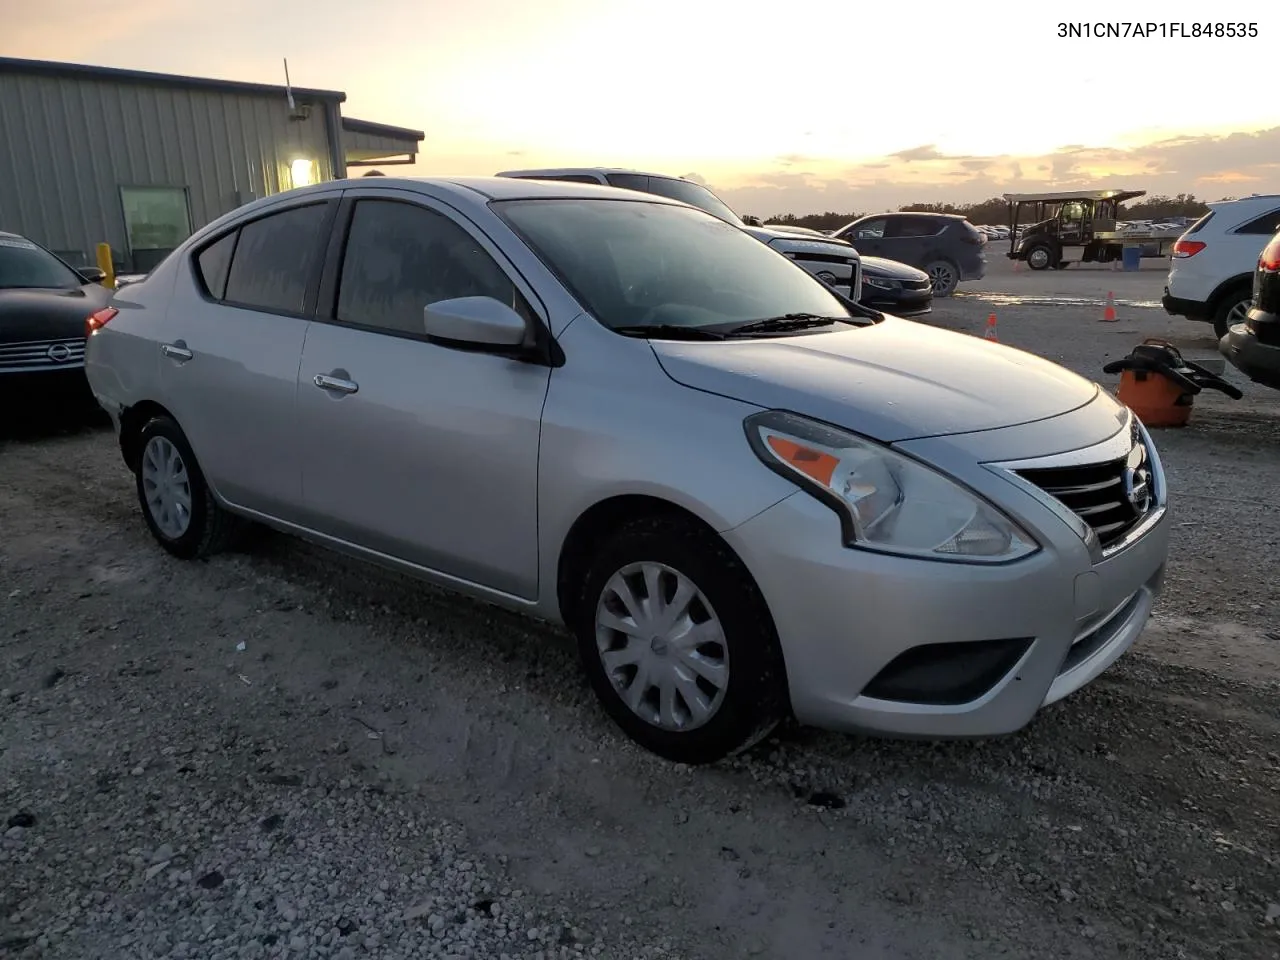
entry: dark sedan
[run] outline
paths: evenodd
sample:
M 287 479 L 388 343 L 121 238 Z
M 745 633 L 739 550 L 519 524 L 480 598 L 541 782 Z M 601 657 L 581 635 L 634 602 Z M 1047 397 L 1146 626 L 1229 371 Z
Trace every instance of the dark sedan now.
M 101 285 L 102 271 L 94 269 L 76 270 L 44 248 L 25 237 L 0 231 L 0 390 L 10 402 L 18 395 L 25 401 L 57 397 L 92 400 L 84 374 L 84 350 L 86 338 L 86 318 L 106 304 L 112 292 Z
M 1261 253 L 1254 274 L 1253 303 L 1243 322 L 1234 324 L 1220 341 L 1220 351 L 1236 367 L 1256 382 L 1280 390 L 1280 233 L 1276 233 Z
M 873 309 L 896 316 L 907 318 L 922 316 L 932 312 L 933 292 L 929 276 L 923 271 L 900 262 L 872 256 L 862 256 L 862 277 L 860 303 Z

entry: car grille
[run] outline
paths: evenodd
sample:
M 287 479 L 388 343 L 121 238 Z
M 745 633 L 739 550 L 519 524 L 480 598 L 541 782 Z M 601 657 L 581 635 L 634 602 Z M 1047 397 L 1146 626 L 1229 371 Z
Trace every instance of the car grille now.
M 42 372 L 50 370 L 73 368 L 84 365 L 85 342 L 83 338 L 34 341 L 12 344 L 0 344 L 0 372 L 12 373 L 19 372 Z
M 1019 475 L 1065 505 L 1093 529 L 1104 549 L 1118 542 L 1143 519 L 1156 504 L 1152 478 L 1144 445 L 1137 440 L 1127 457 L 1101 463 L 1083 465 L 1019 470 Z

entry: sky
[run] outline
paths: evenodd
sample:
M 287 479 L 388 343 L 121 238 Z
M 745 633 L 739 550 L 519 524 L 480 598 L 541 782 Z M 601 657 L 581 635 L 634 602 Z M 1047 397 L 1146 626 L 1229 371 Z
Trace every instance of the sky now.
M 1280 114 L 1274 52 L 1280 48 L 1280 9 L 1252 0 L 1042 4 L 929 0 L 907 5 L 818 0 L 795 5 L 723 0 L 320 0 L 285 5 L 252 0 L 138 0 L 104 7 L 100 0 L 0 0 L 0 54 L 280 84 L 287 56 L 293 85 L 344 90 L 343 114 L 425 131 L 418 162 L 387 173 L 474 176 L 523 167 L 608 165 L 690 176 L 707 183 L 741 214 L 866 212 L 918 201 L 968 202 L 1014 191 L 1123 186 L 1158 194 L 1190 192 L 1203 199 L 1280 191 Z M 1216 24 L 1251 25 L 1256 36 L 1168 36 L 1169 26 L 1140 37 L 1132 24 L 1172 24 L 1186 34 Z M 1063 22 L 1118 23 L 1127 38 L 1058 37 Z

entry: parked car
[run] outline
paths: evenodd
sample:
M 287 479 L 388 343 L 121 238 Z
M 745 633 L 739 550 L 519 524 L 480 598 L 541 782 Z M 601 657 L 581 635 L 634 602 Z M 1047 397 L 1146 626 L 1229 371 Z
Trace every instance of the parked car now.
M 864 256 L 880 256 L 923 269 L 931 279 L 934 296 L 946 297 L 954 293 L 960 282 L 981 279 L 985 274 L 984 235 L 963 216 L 949 214 L 888 213 L 865 216 L 841 228 L 835 236 L 850 243 Z
M 1175 244 L 1162 302 L 1167 313 L 1194 321 L 1212 323 L 1217 337 L 1222 338 L 1233 325 L 1244 320 L 1253 297 L 1254 270 L 1260 250 L 1280 227 L 1280 194 L 1208 203 L 1210 210 L 1182 235 Z
M 692 205 L 747 232 L 757 239 L 794 260 L 811 273 L 852 299 L 857 299 L 861 288 L 860 273 L 861 269 L 858 251 L 845 242 L 823 237 L 812 238 L 798 234 L 794 229 L 761 225 L 757 218 L 743 218 L 705 186 L 683 178 L 623 169 L 598 167 L 506 171 L 498 173 L 497 177 L 594 184 L 631 190 L 666 197 Z
M 1260 255 L 1255 270 L 1252 291 L 1252 304 L 1243 322 L 1232 325 L 1220 342 L 1220 350 L 1231 363 L 1256 382 L 1280 390 L 1280 232 L 1276 233 Z
M 858 302 L 873 309 L 906 318 L 915 318 L 931 313 L 933 300 L 932 284 L 928 275 L 922 271 L 904 264 L 878 257 L 862 256 L 861 261 L 862 272 L 861 291 Z
M 105 304 L 111 293 L 100 283 L 104 275 L 97 268 L 77 270 L 34 241 L 14 233 L 0 232 L 0 388 L 8 404 L 16 396 L 38 403 L 59 398 L 91 400 L 84 376 L 85 316 Z
M 1007 734 L 1096 677 L 1136 640 L 1161 587 L 1169 537 L 1165 476 L 1148 432 L 1104 389 L 1041 358 L 977 338 L 913 323 L 857 305 L 740 229 L 691 206 L 633 191 L 509 178 L 323 182 L 255 201 L 197 231 L 142 281 L 126 287 L 88 321 L 87 378 L 114 423 L 147 527 L 173 556 L 204 557 L 225 545 L 246 517 L 572 629 L 591 685 L 614 722 L 645 748 L 680 762 L 709 762 L 757 741 L 788 713 L 819 727 L 937 738 Z

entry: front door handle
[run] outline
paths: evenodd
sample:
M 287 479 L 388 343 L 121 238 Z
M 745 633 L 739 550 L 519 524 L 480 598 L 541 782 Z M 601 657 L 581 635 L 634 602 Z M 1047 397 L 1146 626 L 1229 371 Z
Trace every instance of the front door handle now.
M 358 390 L 358 384 L 352 380 L 317 373 L 313 379 L 314 386 L 324 390 L 344 394 L 355 394 Z
M 182 341 L 176 341 L 178 342 L 162 344 L 161 349 L 162 355 L 170 359 L 183 363 L 192 359 L 194 355 L 192 351 L 186 347 Z

